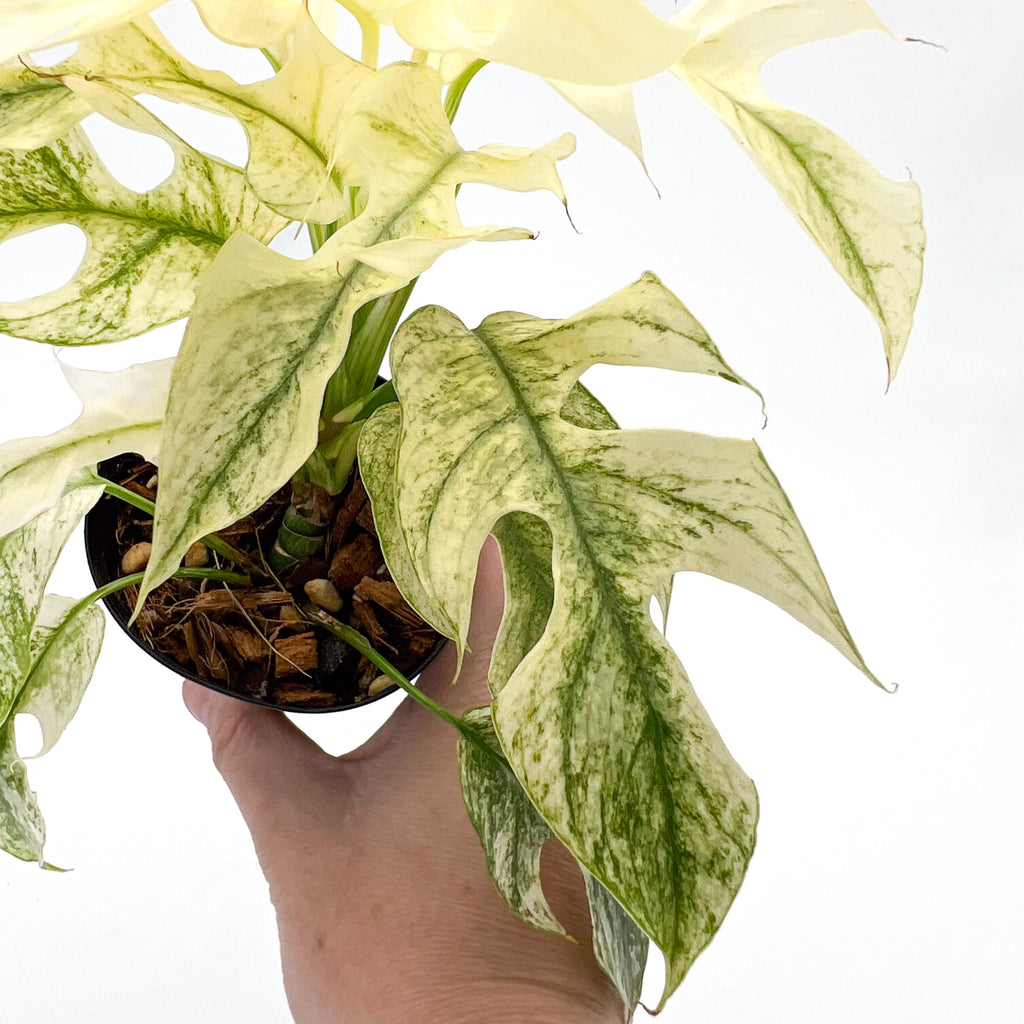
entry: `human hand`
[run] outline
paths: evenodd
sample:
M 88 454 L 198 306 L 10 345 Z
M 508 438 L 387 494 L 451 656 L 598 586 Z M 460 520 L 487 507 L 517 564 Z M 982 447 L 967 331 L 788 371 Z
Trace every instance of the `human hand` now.
M 296 1024 L 524 1024 L 620 1024 L 626 1017 L 623 1003 L 592 957 L 589 909 L 578 868 L 564 848 L 549 842 L 542 859 L 542 879 L 552 909 L 577 943 L 536 930 L 516 917 L 499 896 L 487 871 L 485 856 L 461 798 L 455 729 L 409 698 L 362 748 L 341 757 L 331 757 L 280 713 L 229 698 L 188 682 L 183 697 L 190 711 L 210 732 L 214 761 L 231 790 L 248 825 L 277 915 L 286 995 Z M 503 611 L 502 571 L 497 545 L 489 538 L 480 558 L 467 654 L 456 686 L 454 653 L 449 646 L 420 677 L 418 686 L 455 715 L 490 702 L 486 679 L 492 645 Z

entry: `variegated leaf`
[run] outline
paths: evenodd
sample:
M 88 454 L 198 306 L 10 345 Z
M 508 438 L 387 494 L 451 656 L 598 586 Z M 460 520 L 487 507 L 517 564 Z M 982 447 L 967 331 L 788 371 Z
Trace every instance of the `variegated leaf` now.
M 541 884 L 540 867 L 543 845 L 554 836 L 543 818 L 539 815 L 506 761 L 495 733 L 489 707 L 470 710 L 463 718 L 477 739 L 476 743 L 461 735 L 459 742 L 459 764 L 463 793 L 470 819 L 479 835 L 487 858 L 488 868 L 499 892 L 515 913 L 536 928 L 560 935 L 566 934 L 547 902 Z
M 13 440 L 0 445 L 0 537 L 22 525 L 57 502 L 70 475 L 82 467 L 125 452 L 138 452 L 151 462 L 159 462 L 160 435 L 174 358 L 136 365 L 114 372 L 94 371 L 61 364 L 65 377 L 83 403 L 83 412 L 71 425 L 44 437 Z
M 676 658 L 649 618 L 649 601 L 672 571 L 699 570 L 742 585 L 769 598 L 830 641 L 866 672 L 793 511 L 755 443 L 672 431 L 587 430 L 568 422 L 560 413 L 577 378 L 593 363 L 644 364 L 738 380 L 692 315 L 650 274 L 614 296 L 566 321 L 544 321 L 511 312 L 490 317 L 473 332 L 438 307 L 421 310 L 402 327 L 392 343 L 392 370 L 402 409 L 396 469 L 397 516 L 381 533 L 385 552 L 402 545 L 408 556 L 394 566 L 400 587 L 409 566 L 420 589 L 466 637 L 477 552 L 492 526 L 512 509 L 544 519 L 552 538 L 553 604 L 544 631 L 494 698 L 494 722 L 511 766 L 554 832 L 667 955 L 667 996 L 715 932 L 739 887 L 755 842 L 756 793 L 717 735 Z M 364 431 L 361 460 L 373 458 L 369 438 L 386 445 L 388 437 Z M 529 645 L 503 631 L 498 641 L 520 652 Z
M 759 72 L 766 60 L 783 49 L 811 41 L 864 30 L 885 30 L 864 0 L 703 0 L 690 6 L 680 18 L 700 31 L 699 40 L 672 69 L 722 118 L 855 294 L 861 299 L 880 325 L 891 382 L 905 350 L 921 282 L 924 244 L 920 191 L 915 181 L 893 181 L 880 174 L 865 158 L 819 123 L 773 102 L 760 85 Z
M 0 332 L 60 345 L 84 345 L 121 340 L 186 315 L 193 301 L 195 278 L 234 231 L 242 230 L 268 242 L 287 222 L 257 201 L 240 171 L 202 155 L 177 140 L 175 169 L 163 183 L 142 195 L 121 185 L 105 168 L 81 129 L 75 129 L 65 138 L 30 152 L 0 151 L 0 241 L 55 224 L 73 224 L 86 233 L 88 244 L 84 259 L 70 282 L 55 291 L 21 301 L 0 303 Z
M 77 710 L 94 670 L 104 631 L 104 615 L 100 608 L 55 595 L 46 595 L 30 637 L 30 664 L 19 695 L 6 719 L 0 723 L 0 848 L 20 859 L 42 861 L 45 827 L 33 793 L 28 784 L 26 768 L 16 749 L 14 725 L 16 715 L 26 713 L 36 717 L 42 730 L 43 747 L 35 756 L 41 756 L 51 749 Z
M 308 261 L 294 261 L 270 251 L 242 235 L 234 236 L 200 280 L 196 303 L 174 371 L 165 426 L 160 495 L 154 529 L 154 547 L 142 595 L 175 570 L 188 546 L 199 537 L 230 524 L 262 503 L 296 471 L 315 448 L 321 400 L 326 383 L 345 354 L 352 314 L 369 300 L 402 287 L 444 252 L 475 238 L 529 237 L 521 229 L 463 227 L 454 200 L 460 181 L 478 181 L 518 190 L 549 188 L 563 199 L 554 163 L 571 150 L 571 139 L 560 139 L 539 151 L 492 149 L 465 152 L 457 144 L 441 105 L 441 80 L 435 71 L 415 65 L 392 65 L 377 72 L 354 92 L 337 158 L 353 179 L 366 184 L 366 207 Z
M 554 835 L 514 775 L 500 747 L 488 707 L 469 711 L 462 720 L 477 738 L 475 742 L 462 735 L 459 742 L 460 773 L 467 810 L 485 850 L 489 870 L 501 895 L 517 915 L 537 928 L 561 935 L 566 933 L 552 913 L 543 892 L 540 870 L 542 848 Z M 593 929 L 594 950 L 597 961 L 616 986 L 628 1008 L 631 1017 L 639 1000 L 649 942 L 608 891 L 584 870 Z
M 0 149 L 34 149 L 61 137 L 92 111 L 90 105 L 49 73 L 32 70 L 19 63 L 0 68 Z
M 278 73 L 261 82 L 243 86 L 223 72 L 199 68 L 177 52 L 148 17 L 83 41 L 75 55 L 50 70 L 103 114 L 113 106 L 116 120 L 123 120 L 123 97 L 145 93 L 236 118 L 248 136 L 249 156 L 245 174 L 260 199 L 288 218 L 330 223 L 348 213 L 348 203 L 341 190 L 341 178 L 331 165 L 332 147 L 345 122 L 344 109 L 354 88 L 374 72 L 333 47 L 303 10 L 290 45 L 289 56 Z M 139 111 L 139 129 L 151 130 L 152 117 Z
M 128 21 L 157 7 L 163 0 L 5 0 L 0 7 L 0 64 L 18 54 L 78 38 Z
M 31 667 L 31 638 L 43 600 L 45 586 L 58 556 L 70 534 L 103 492 L 103 487 L 90 472 L 73 476 L 57 505 L 0 539 L 0 723 L 6 720 Z

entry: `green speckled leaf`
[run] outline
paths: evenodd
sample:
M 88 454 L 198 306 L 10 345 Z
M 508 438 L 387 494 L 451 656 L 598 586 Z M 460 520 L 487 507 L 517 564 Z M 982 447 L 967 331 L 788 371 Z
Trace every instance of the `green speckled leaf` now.
M 261 504 L 296 472 L 316 446 L 321 399 L 327 382 L 346 352 L 352 314 L 371 299 L 396 290 L 427 268 L 439 255 L 472 239 L 529 237 L 529 232 L 501 227 L 464 227 L 454 200 L 461 181 L 483 182 L 514 190 L 548 189 L 563 198 L 554 164 L 572 149 L 572 138 L 562 138 L 539 150 L 486 149 L 464 152 L 455 139 L 441 105 L 442 79 L 428 67 L 395 64 L 374 73 L 354 93 L 348 108 L 348 126 L 338 146 L 337 160 L 354 180 L 367 181 L 365 207 L 307 261 L 288 260 L 239 233 L 226 244 L 198 284 L 197 299 L 174 371 L 164 431 L 160 494 L 143 596 L 175 570 L 190 543 L 233 522 Z
M 92 111 L 89 104 L 67 88 L 57 79 L 47 74 L 41 75 L 18 63 L 0 69 L 0 148 L 30 150 L 46 144 L 62 136 Z
M 70 534 L 103 492 L 103 487 L 91 473 L 79 473 L 69 481 L 57 505 L 0 539 L 0 722 L 6 720 L 31 667 L 30 638 L 42 605 L 45 586 L 58 556 Z
M 494 730 L 489 708 L 477 708 L 463 716 L 466 723 L 490 750 L 490 754 L 463 736 L 459 739 L 459 762 L 463 793 L 470 818 L 479 835 L 487 857 L 489 871 L 501 895 L 518 916 L 539 929 L 561 935 L 566 932 L 553 914 L 541 887 L 540 866 L 542 847 L 554 834 L 536 810 L 506 761 Z
M 864 30 L 885 30 L 864 0 L 706 0 L 689 6 L 680 20 L 699 29 L 700 38 L 673 69 L 724 121 L 855 294 L 864 302 L 881 328 L 891 382 L 906 347 L 922 278 L 924 242 L 920 190 L 913 180 L 898 182 L 884 177 L 860 154 L 816 121 L 774 103 L 762 89 L 758 75 L 764 62 L 781 50 L 807 42 Z
M 193 301 L 195 278 L 234 231 L 243 230 L 268 242 L 286 222 L 256 200 L 240 171 L 203 156 L 177 140 L 175 168 L 165 182 L 142 195 L 121 185 L 109 174 L 83 133 L 75 128 L 67 137 L 30 152 L 0 151 L 0 241 L 56 224 L 70 224 L 81 228 L 89 240 L 84 260 L 69 283 L 55 291 L 21 301 L 0 303 L 0 332 L 61 345 L 85 345 L 121 340 L 186 315 Z
M 149 17 L 82 41 L 76 54 L 50 71 L 61 74 L 66 85 L 104 114 L 108 102 L 121 111 L 125 96 L 145 93 L 236 118 L 247 133 L 249 148 L 246 176 L 261 199 L 288 218 L 327 222 L 343 217 L 348 208 L 338 171 L 331 164 L 332 149 L 344 122 L 343 111 L 354 88 L 374 73 L 330 44 L 304 12 L 289 46 L 289 56 L 278 73 L 261 82 L 243 86 L 223 72 L 200 68 L 179 55 Z M 140 130 L 149 130 L 149 117 L 140 112 Z
M 561 935 L 566 933 L 552 913 L 542 890 L 540 868 L 542 848 L 554 834 L 531 802 L 507 762 L 494 729 L 490 708 L 477 708 L 467 713 L 463 719 L 487 750 L 462 736 L 459 742 L 460 775 L 468 813 L 482 841 L 491 875 L 501 895 L 517 915 L 537 928 Z M 639 999 L 649 942 L 605 888 L 584 870 L 592 922 L 595 957 L 617 987 L 632 1016 Z
M 30 637 L 30 666 L 19 695 L 5 721 L 0 724 L 0 848 L 20 859 L 42 861 L 45 827 L 33 793 L 28 785 L 26 768 L 15 747 L 14 723 L 16 715 L 26 713 L 37 717 L 43 736 L 43 746 L 34 756 L 41 756 L 51 749 L 76 712 L 93 673 L 103 637 L 105 619 L 102 610 L 93 604 L 83 607 L 73 599 L 47 594 Z
M 753 442 L 670 431 L 584 430 L 561 415 L 570 390 L 584 371 L 596 363 L 652 365 L 739 381 L 700 326 L 652 274 L 567 321 L 545 321 L 512 312 L 491 316 L 473 332 L 437 306 L 418 311 L 402 326 L 391 347 L 392 371 L 401 406 L 396 465 L 397 514 L 381 533 L 386 553 L 393 542 L 405 545 L 407 559 L 395 565 L 397 582 L 405 589 L 404 570 L 465 639 L 478 550 L 496 522 L 513 510 L 543 519 L 552 536 L 552 608 L 540 639 L 500 632 L 493 720 L 511 767 L 554 832 L 665 953 L 668 965 L 666 999 L 717 929 L 736 892 L 753 849 L 757 807 L 755 789 L 733 760 L 701 707 L 677 658 L 651 621 L 648 603 L 674 571 L 702 571 L 760 592 L 825 637 L 866 672 L 790 504 Z M 523 629 L 535 632 L 540 615 L 523 616 Z
M 161 430 L 174 359 L 136 365 L 114 372 L 94 371 L 61 364 L 62 370 L 83 404 L 83 412 L 71 425 L 45 437 L 13 440 L 0 445 L 0 538 L 56 503 L 71 475 L 82 467 L 125 452 L 138 452 L 151 462 L 158 462 Z

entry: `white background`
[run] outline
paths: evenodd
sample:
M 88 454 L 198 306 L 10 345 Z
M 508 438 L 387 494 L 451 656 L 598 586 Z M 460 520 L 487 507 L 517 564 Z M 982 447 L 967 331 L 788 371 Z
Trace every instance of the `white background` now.
M 669 77 L 637 89 L 654 192 L 630 156 L 602 137 L 541 84 L 492 66 L 474 82 L 456 126 L 465 146 L 497 141 L 537 145 L 569 128 L 580 137 L 579 153 L 563 166 L 576 234 L 553 199 L 465 189 L 465 221 L 526 224 L 541 231 L 537 242 L 474 246 L 446 258 L 421 282 L 416 299 L 444 303 L 471 324 L 502 307 L 553 317 L 572 314 L 652 269 L 693 308 L 733 366 L 765 392 L 769 426 L 750 397 L 662 372 L 595 370 L 587 380 L 626 426 L 673 425 L 757 437 L 799 512 L 855 636 L 876 674 L 901 686 L 895 697 L 875 689 L 828 646 L 760 599 L 709 579 L 679 578 L 669 633 L 723 737 L 759 787 L 762 803 L 758 851 L 728 921 L 662 1017 L 672 1024 L 1012 1024 L 1024 1000 L 1021 929 L 1022 775 L 1020 452 L 1024 374 L 1020 328 L 1022 206 L 1019 129 L 1022 114 L 1024 14 L 1014 4 L 879 0 L 875 8 L 896 34 L 939 42 L 945 49 L 868 34 L 805 48 L 772 61 L 764 79 L 775 96 L 831 125 L 895 178 L 911 172 L 924 189 L 929 246 L 926 280 L 909 353 L 888 395 L 878 331 L 713 116 Z M 98 672 L 78 717 L 54 752 L 29 768 L 49 824 L 48 858 L 75 871 L 59 876 L 7 859 L 0 861 L 0 1022 L 285 1022 L 272 913 L 247 834 L 209 759 L 206 735 L 181 706 L 177 680 L 149 662 L 110 626 Z M 2 338 L 0 439 L 50 432 L 77 411 L 44 347 Z M 0 246 L 0 300 L 42 290 L 67 277 L 52 244 Z M 345 750 L 374 728 L 376 709 L 304 721 L 330 750 Z M 174 350 L 173 328 L 153 338 L 69 356 L 82 364 L 114 367 Z M 139 187 L 161 174 L 140 142 L 114 141 L 110 163 Z M 77 595 L 90 590 L 80 552 L 70 550 L 53 589 Z M 201 144 L 235 146 L 237 138 L 216 127 Z M 351 955 L 379 961 L 388 951 L 370 946 Z M 657 1000 L 655 970 L 646 997 Z

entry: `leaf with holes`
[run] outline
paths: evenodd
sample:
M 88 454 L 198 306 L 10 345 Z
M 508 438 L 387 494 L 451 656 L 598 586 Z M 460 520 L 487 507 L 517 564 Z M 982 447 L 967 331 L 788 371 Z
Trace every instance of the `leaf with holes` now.
M 141 597 L 174 571 L 187 548 L 199 537 L 228 525 L 260 505 L 295 473 L 316 447 L 321 400 L 327 382 L 346 352 L 352 315 L 368 301 L 402 287 L 446 251 L 473 239 L 529 237 L 522 229 L 462 226 L 454 200 L 459 184 L 470 180 L 515 190 L 549 189 L 564 200 L 555 164 L 572 150 L 572 137 L 564 137 L 536 151 L 492 147 L 464 152 L 455 140 L 441 104 L 441 80 L 432 69 L 411 65 L 392 65 L 372 74 L 353 94 L 344 131 L 337 142 L 337 160 L 354 180 L 367 181 L 365 208 L 308 261 L 289 260 L 239 233 L 226 245 L 200 281 L 197 300 L 174 371 L 165 421 L 160 493 L 153 533 L 154 548 Z
M 742 880 L 754 843 L 757 801 L 753 786 L 732 759 L 699 702 L 678 660 L 650 619 L 649 601 L 673 571 L 700 571 L 739 584 L 770 599 L 820 634 L 866 672 L 795 514 L 755 443 L 679 432 L 585 429 L 565 419 L 561 412 L 578 377 L 594 363 L 657 366 L 741 382 L 688 311 L 650 274 L 568 321 L 546 321 L 510 312 L 490 317 L 473 332 L 437 306 L 421 310 L 404 324 L 392 343 L 392 369 L 402 414 L 379 410 L 364 431 L 361 459 L 375 456 L 371 443 L 397 445 L 393 496 L 372 494 L 374 502 L 393 503 L 397 514 L 380 531 L 385 553 L 404 551 L 391 568 L 407 596 L 422 591 L 452 624 L 461 648 L 466 639 L 477 552 L 496 522 L 513 510 L 542 519 L 551 533 L 552 607 L 542 634 L 533 646 L 503 628 L 497 642 L 522 657 L 494 697 L 494 723 L 512 769 L 553 831 L 664 952 L 667 959 L 666 999 L 718 927 Z M 391 431 L 372 431 L 374 420 L 388 416 Z M 507 671 L 512 660 L 499 648 L 494 660 Z
M 866 3 L 856 0 L 704 0 L 687 8 L 681 19 L 699 30 L 700 37 L 673 69 L 722 118 L 845 281 L 872 313 L 881 329 L 891 382 L 906 347 L 921 282 L 924 244 L 920 192 L 915 182 L 888 180 L 855 150 L 814 120 L 778 105 L 767 96 L 760 83 L 759 70 L 769 58 L 784 49 L 815 40 L 865 30 L 885 30 Z
M 55 504 L 69 478 L 80 468 L 125 452 L 138 452 L 151 462 L 159 461 L 160 434 L 174 360 L 166 359 L 111 372 L 94 371 L 61 364 L 66 379 L 83 403 L 83 412 L 71 425 L 45 437 L 13 440 L 0 445 L 0 538 Z
M 81 265 L 67 285 L 46 294 L 19 301 L 0 303 L 0 332 L 58 345 L 87 345 L 122 340 L 186 315 L 193 301 L 195 279 L 234 231 L 241 230 L 267 242 L 287 223 L 257 200 L 238 170 L 204 156 L 177 140 L 174 171 L 163 183 L 142 195 L 120 184 L 105 167 L 82 131 L 76 128 L 64 138 L 32 151 L 0 150 L 0 241 L 57 224 L 72 224 L 87 234 L 87 249 Z

